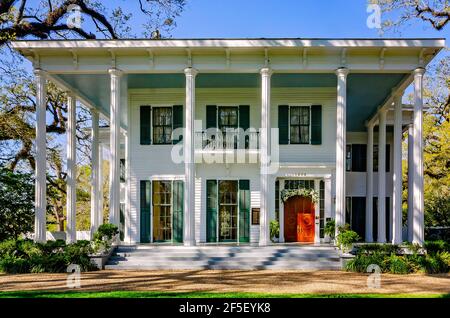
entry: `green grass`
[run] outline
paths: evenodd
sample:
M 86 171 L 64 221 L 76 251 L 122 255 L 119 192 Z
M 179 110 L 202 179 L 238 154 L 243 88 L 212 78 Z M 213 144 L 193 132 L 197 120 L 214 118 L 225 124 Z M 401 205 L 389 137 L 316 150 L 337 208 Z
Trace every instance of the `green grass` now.
M 259 293 L 245 293 L 241 292 L 233 293 L 193 292 L 184 293 L 145 291 L 124 291 L 102 292 L 89 292 L 67 291 L 56 292 L 50 291 L 15 291 L 13 292 L 0 292 L 0 298 L 450 298 L 450 294 L 281 294 Z

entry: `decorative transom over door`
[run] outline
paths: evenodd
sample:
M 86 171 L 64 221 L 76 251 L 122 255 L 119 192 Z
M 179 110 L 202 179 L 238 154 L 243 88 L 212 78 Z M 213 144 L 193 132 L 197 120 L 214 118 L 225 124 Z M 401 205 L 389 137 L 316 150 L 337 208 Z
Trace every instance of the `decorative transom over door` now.
M 284 216 L 285 242 L 295 242 L 314 243 L 315 219 L 314 205 L 311 198 L 296 196 L 286 201 L 284 205 Z

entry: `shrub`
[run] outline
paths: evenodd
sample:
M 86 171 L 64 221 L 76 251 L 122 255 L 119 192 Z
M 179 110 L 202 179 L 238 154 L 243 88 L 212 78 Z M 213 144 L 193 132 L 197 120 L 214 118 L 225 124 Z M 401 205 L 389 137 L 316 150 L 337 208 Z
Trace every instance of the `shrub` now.
M 50 241 L 45 244 L 36 243 L 30 240 L 20 240 L 16 241 L 8 241 L 0 243 L 0 271 L 8 273 L 26 273 L 31 272 L 35 273 L 50 272 L 66 272 L 67 267 L 71 264 L 79 265 L 82 271 L 88 271 L 96 268 L 91 262 L 89 256 L 92 252 L 91 242 L 87 241 L 79 241 L 75 243 L 66 245 L 65 241 Z
M 448 273 L 450 268 L 450 253 L 446 252 L 436 252 L 438 253 L 426 255 L 424 259 L 423 260 L 423 265 L 425 272 L 429 274 Z
M 407 274 L 411 272 L 412 270 L 411 266 L 407 258 L 393 254 L 392 253 L 389 257 L 385 258 L 385 263 L 386 261 L 385 267 L 389 269 L 390 273 L 397 274 Z
M 358 245 L 357 250 L 357 254 L 371 254 L 376 253 L 389 254 L 387 255 L 394 254 L 398 254 L 400 248 L 396 245 L 386 244 L 361 244 L 363 245 Z
M 335 237 L 335 220 L 329 220 L 331 221 L 327 221 L 324 228 L 324 234 L 330 236 L 331 239 L 334 239 Z
M 425 247 L 428 253 L 446 252 L 450 252 L 450 244 L 447 242 L 442 240 L 439 240 L 435 241 L 426 241 L 425 243 Z
M 0 271 L 7 273 L 15 274 L 24 273 L 28 273 L 30 270 L 30 264 L 29 260 L 13 255 L 9 254 L 5 254 L 0 260 Z
M 275 220 L 272 220 L 270 223 L 270 237 L 272 241 L 273 239 L 274 238 L 279 238 L 280 227 L 279 226 L 279 222 Z
M 0 259 L 1 259 L 6 255 L 10 255 L 14 254 L 17 248 L 16 245 L 16 240 L 7 240 L 0 242 Z
M 380 270 L 385 271 L 385 255 L 384 255 L 380 253 L 374 253 L 369 255 L 360 254 L 362 255 L 357 255 L 347 263 L 345 269 L 348 271 L 358 272 L 363 273 L 367 272 L 367 270 L 368 266 L 373 264 L 377 265 L 382 269 Z
M 101 225 L 100 225 L 98 229 L 95 233 L 94 236 L 94 240 L 103 240 L 106 236 L 107 240 L 112 240 L 119 232 L 118 228 L 115 224 L 106 223 Z

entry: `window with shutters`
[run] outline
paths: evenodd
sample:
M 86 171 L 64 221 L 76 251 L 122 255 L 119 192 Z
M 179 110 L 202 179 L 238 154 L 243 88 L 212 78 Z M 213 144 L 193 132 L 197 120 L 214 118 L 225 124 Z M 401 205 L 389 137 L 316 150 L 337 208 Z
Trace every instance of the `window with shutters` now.
M 306 106 L 290 106 L 290 144 L 310 144 L 310 107 Z
M 154 144 L 172 144 L 172 107 L 153 107 L 153 140 Z

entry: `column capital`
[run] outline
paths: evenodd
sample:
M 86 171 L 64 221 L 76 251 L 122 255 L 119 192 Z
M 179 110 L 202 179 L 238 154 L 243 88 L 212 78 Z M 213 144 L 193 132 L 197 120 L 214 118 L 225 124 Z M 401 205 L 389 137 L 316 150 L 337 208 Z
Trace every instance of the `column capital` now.
M 188 67 L 184 69 L 184 72 L 186 76 L 190 76 L 195 77 L 199 72 L 196 68 L 190 67 Z
M 39 68 L 35 68 L 33 72 L 36 78 L 37 77 L 46 77 L 47 73 L 48 72 L 44 70 Z
M 115 76 L 118 77 L 122 76 L 124 72 L 122 70 L 115 68 L 110 68 L 109 70 L 108 68 L 108 72 L 111 76 Z
M 422 77 L 425 73 L 426 72 L 425 68 L 421 67 L 417 68 L 413 71 L 413 73 L 415 77 L 417 76 Z
M 272 69 L 268 67 L 265 67 L 260 70 L 260 74 L 263 76 L 267 76 L 269 77 L 273 74 L 273 70 Z
M 342 68 L 338 68 L 335 72 L 338 77 L 347 77 L 348 73 L 349 73 L 349 69 L 344 67 L 340 67 Z

